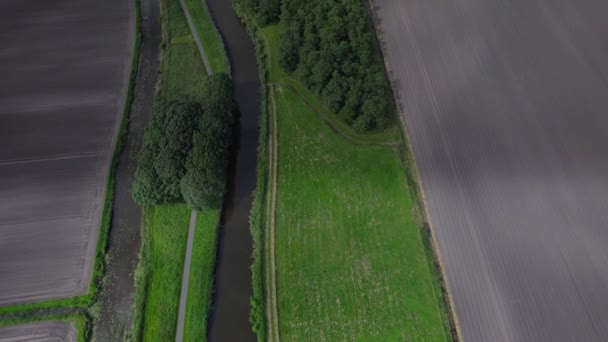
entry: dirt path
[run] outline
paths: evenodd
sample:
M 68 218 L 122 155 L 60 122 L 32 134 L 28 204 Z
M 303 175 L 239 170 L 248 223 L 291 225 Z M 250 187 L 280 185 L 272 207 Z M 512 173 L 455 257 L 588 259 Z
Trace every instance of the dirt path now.
M 269 113 L 270 114 L 271 126 L 269 138 L 269 175 L 270 187 L 267 200 L 266 243 L 266 276 L 267 278 L 266 295 L 268 299 L 267 314 L 268 335 L 270 341 L 280 341 L 277 295 L 277 289 L 275 251 L 275 215 L 277 192 L 278 154 L 278 132 L 276 106 L 273 86 L 269 88 L 269 95 L 271 106 Z

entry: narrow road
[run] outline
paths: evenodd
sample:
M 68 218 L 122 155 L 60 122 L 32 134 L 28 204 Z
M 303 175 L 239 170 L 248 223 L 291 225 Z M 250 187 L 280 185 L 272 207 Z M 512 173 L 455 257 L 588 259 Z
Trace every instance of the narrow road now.
M 185 15 L 192 35 L 195 40 L 197 46 L 202 60 L 208 75 L 212 75 L 212 71 L 202 44 L 199 36 L 195 26 L 194 25 L 192 18 L 184 1 L 185 0 L 180 0 L 180 4 L 184 14 Z
M 187 304 L 187 298 L 189 282 L 190 269 L 192 256 L 194 235 L 195 231 L 197 212 L 192 209 L 190 219 L 188 236 L 186 254 L 184 264 L 183 276 L 182 280 L 180 300 L 176 335 L 176 342 L 181 342 L 183 339 L 183 333 L 185 322 L 185 316 Z
M 195 210 L 192 210 L 189 226 L 188 238 L 182 280 L 176 335 L 176 342 L 181 342 L 183 339 L 183 334 L 185 322 L 189 281 L 190 269 L 193 247 L 193 242 L 196 225 L 196 220 L 197 214 Z M 211 75 L 212 71 L 202 44 L 187 7 L 184 0 L 180 0 L 180 4 L 184 14 L 186 17 L 190 30 L 198 48 L 201 58 L 206 70 L 207 74 Z

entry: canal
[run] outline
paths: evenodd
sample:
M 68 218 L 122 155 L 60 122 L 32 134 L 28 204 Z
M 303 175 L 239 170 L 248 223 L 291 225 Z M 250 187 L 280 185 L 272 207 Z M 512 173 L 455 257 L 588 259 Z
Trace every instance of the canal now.
M 222 217 L 217 261 L 215 275 L 215 288 L 212 311 L 209 323 L 209 341 L 255 341 L 256 339 L 249 322 L 250 302 L 252 291 L 250 266 L 252 253 L 252 239 L 249 228 L 249 216 L 251 208 L 253 192 L 256 186 L 257 142 L 258 143 L 259 81 L 254 47 L 244 27 L 234 11 L 230 0 L 208 0 L 208 5 L 212 18 L 222 37 L 231 65 L 235 97 L 240 113 L 237 128 L 237 138 L 233 147 L 229 179 Z

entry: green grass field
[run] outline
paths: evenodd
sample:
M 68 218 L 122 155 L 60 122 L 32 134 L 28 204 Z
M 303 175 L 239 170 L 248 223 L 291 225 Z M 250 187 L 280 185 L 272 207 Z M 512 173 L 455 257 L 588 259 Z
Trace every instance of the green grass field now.
M 335 122 L 302 85 L 287 76 L 276 64 L 277 48 L 280 28 L 275 26 L 261 30 L 269 51 L 269 81 L 275 83 L 276 105 L 278 117 L 278 190 L 276 207 L 275 248 L 280 339 L 288 341 L 376 340 L 381 341 L 408 340 L 443 341 L 450 339 L 447 315 L 437 276 L 427 256 L 422 234 L 422 225 L 414 191 L 408 187 L 400 149 L 401 138 L 398 128 L 369 135 L 360 135 Z
M 174 204 L 145 208 L 143 220 L 142 237 L 144 244 L 138 269 L 136 316 L 133 331 L 133 341 L 170 341 L 175 339 L 180 292 L 190 213 L 190 209 L 184 204 Z M 206 76 L 206 72 L 182 11 L 178 0 L 162 0 L 163 45 L 161 69 L 159 73 L 158 88 L 155 98 L 155 107 L 163 102 L 177 100 L 199 100 L 202 96 L 201 85 Z M 189 286 L 184 337 L 184 341 L 205 341 L 207 336 L 207 323 L 211 302 L 220 213 L 218 209 L 198 212 L 195 234 Z M 230 72 L 229 64 L 223 49 L 222 43 L 202 1 L 185 0 L 214 72 Z
M 174 204 L 149 207 L 144 208 L 143 219 L 143 244 L 140 265 L 145 265 L 148 269 L 147 282 L 145 298 L 145 305 L 143 309 L 141 341 L 170 341 L 175 339 L 175 335 L 183 266 L 190 214 L 190 209 L 184 204 Z
M 177 204 L 146 207 L 144 211 L 142 232 L 144 240 L 138 273 L 145 273 L 144 280 L 138 281 L 138 291 L 143 300 L 139 302 L 133 341 L 169 341 L 175 338 L 176 327 L 185 252 L 190 214 L 190 208 L 181 203 Z M 198 213 L 196 227 L 190 278 L 184 335 L 184 341 L 206 341 L 206 328 L 213 286 L 213 275 L 217 244 L 219 211 L 203 211 Z
M 206 211 L 198 212 L 190 276 L 184 333 L 184 341 L 206 341 L 207 337 L 207 326 L 212 298 L 213 284 L 215 264 L 217 249 L 217 243 L 219 231 L 218 227 L 220 218 L 219 211 L 211 211 Z

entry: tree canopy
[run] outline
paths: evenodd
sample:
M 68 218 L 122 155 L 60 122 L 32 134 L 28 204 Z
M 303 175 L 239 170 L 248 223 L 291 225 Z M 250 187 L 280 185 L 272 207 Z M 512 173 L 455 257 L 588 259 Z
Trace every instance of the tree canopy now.
M 388 87 L 380 60 L 375 52 L 372 29 L 364 2 L 357 0 L 311 0 L 304 2 L 297 0 L 282 0 L 281 24 L 283 28 L 280 45 L 280 64 L 307 85 L 310 90 L 320 95 L 326 105 L 342 119 L 358 131 L 365 131 L 385 128 L 388 123 L 389 113 L 389 96 Z
M 265 26 L 279 22 L 279 17 L 281 10 L 281 0 L 239 0 L 239 4 L 244 7 L 244 10 L 255 15 L 257 23 L 262 26 Z
M 153 205 L 184 200 L 193 208 L 199 210 L 206 208 L 220 206 L 225 186 L 225 175 L 228 159 L 234 108 L 231 79 L 225 74 L 221 73 L 208 77 L 202 86 L 204 96 L 201 102 L 173 102 L 156 106 L 145 133 L 143 143 L 139 153 L 133 189 L 133 198 L 142 205 Z

